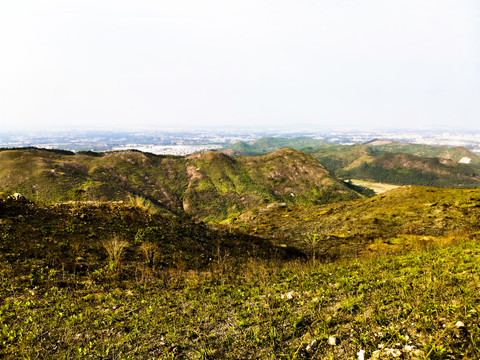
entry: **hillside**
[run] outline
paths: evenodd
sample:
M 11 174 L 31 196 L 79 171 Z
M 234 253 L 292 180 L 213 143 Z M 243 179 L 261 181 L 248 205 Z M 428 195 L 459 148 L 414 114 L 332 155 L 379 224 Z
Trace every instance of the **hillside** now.
M 373 161 L 375 157 L 367 146 L 360 144 L 356 144 L 352 145 L 323 145 L 325 146 L 307 148 L 303 150 L 310 154 L 332 171 L 341 175 L 342 171 L 358 167 L 364 164 Z
M 313 155 L 318 159 L 321 157 L 337 159 L 344 168 L 357 159 L 364 156 L 370 157 L 384 153 L 404 153 L 424 157 L 432 157 L 452 161 L 456 163 L 463 159 L 475 167 L 480 167 L 480 156 L 464 147 L 456 146 L 457 147 L 407 143 L 398 141 L 384 140 L 373 140 L 367 143 L 350 145 L 343 145 L 329 144 L 323 140 L 304 137 L 296 137 L 292 138 L 261 138 L 250 143 L 239 142 L 225 148 L 224 152 L 234 156 L 249 156 L 262 155 L 273 152 L 282 148 L 287 147 L 303 151 Z M 340 167 L 334 162 L 332 165 L 325 164 L 329 169 L 334 170 Z M 352 153 L 356 153 L 356 157 L 352 158 Z
M 124 243 L 123 248 L 116 249 L 123 254 L 121 274 L 127 277 L 132 276 L 137 266 L 145 260 L 154 268 L 162 269 L 175 267 L 185 269 L 200 269 L 209 265 L 217 256 L 227 254 L 237 261 L 254 258 L 287 257 L 303 256 L 299 251 L 276 247 L 267 240 L 239 233 L 235 234 L 213 228 L 202 223 L 197 223 L 166 214 L 152 213 L 147 209 L 118 202 L 75 202 L 61 203 L 49 206 L 39 206 L 24 199 L 16 200 L 0 200 L 0 233 L 2 237 L 0 248 L 3 259 L 13 263 L 36 259 L 32 266 L 46 266 L 52 269 L 62 269 L 70 273 L 91 273 L 101 269 L 109 260 L 109 246 L 116 239 Z M 17 267 L 17 272 L 31 271 L 27 268 Z M 149 245 L 151 254 L 146 254 L 145 245 Z
M 0 151 L 0 179 L 3 192 L 19 191 L 38 200 L 34 203 L 19 195 L 0 194 L 0 358 L 100 359 L 328 359 L 475 359 L 480 357 L 480 275 L 480 189 L 446 189 L 430 187 L 403 186 L 368 199 L 349 189 L 310 155 L 288 148 L 263 156 L 233 158 L 221 153 L 205 153 L 182 157 L 158 156 L 134 151 L 106 153 L 75 153 L 54 150 L 24 149 Z M 431 159 L 433 166 L 420 157 L 401 153 L 370 154 L 362 145 L 349 147 L 352 156 L 344 164 L 355 164 L 355 155 L 367 157 L 370 165 L 383 158 L 382 167 L 397 170 L 397 160 L 404 168 L 427 169 L 459 166 L 446 160 Z M 215 220 L 206 225 L 197 219 Z
M 249 211 L 238 217 L 233 226 L 261 236 L 294 240 L 297 247 L 308 250 L 308 238 L 314 235 L 319 236 L 318 250 L 326 259 L 342 257 L 346 254 L 353 256 L 361 255 L 372 250 L 372 242 L 384 244 L 394 242 L 391 247 L 382 245 L 382 249 L 396 250 L 414 247 L 424 242 L 433 246 L 437 240 L 441 242 L 446 239 L 478 236 L 480 229 L 478 219 L 480 215 L 480 189 L 447 189 L 407 186 L 386 192 L 371 198 L 320 206 L 287 206 L 283 207 L 267 206 L 254 212 Z
M 373 160 L 352 166 L 339 170 L 338 175 L 342 177 L 369 180 L 399 185 L 417 185 L 443 187 L 471 188 L 480 186 L 479 171 L 468 165 L 454 162 L 454 161 L 436 158 L 424 157 L 402 153 L 384 153 L 376 156 Z
M 433 157 L 446 160 L 449 160 L 457 163 L 464 159 L 477 168 L 480 166 L 480 156 L 464 147 L 440 146 L 407 143 L 395 141 L 381 141 L 383 142 L 373 141 L 365 144 L 375 153 L 396 153 L 400 152 L 423 157 Z
M 320 143 L 320 141 L 307 143 L 300 138 L 288 139 L 289 145 L 311 155 L 324 165 L 338 177 L 388 183 L 399 185 L 414 185 L 461 188 L 471 188 L 479 186 L 480 156 L 462 147 L 435 146 L 378 140 L 363 144 L 345 145 L 340 145 Z M 244 156 L 248 154 L 260 154 L 277 149 L 282 146 L 282 140 L 278 139 L 262 138 L 251 144 L 236 144 L 224 151 L 239 156 Z
M 269 219 L 276 217 L 275 226 L 265 233 L 285 239 L 318 232 L 321 237 L 316 259 L 305 260 L 303 253 L 286 245 L 278 246 L 260 237 L 232 233 L 120 203 L 104 202 L 59 204 L 43 207 L 21 200 L 0 201 L 0 315 L 0 358 L 26 358 L 63 359 L 67 358 L 138 359 L 265 359 L 273 356 L 279 359 L 414 359 L 474 359 L 479 357 L 480 243 L 473 238 L 478 230 L 479 191 L 406 187 L 375 198 L 322 206 L 270 207 Z M 379 243 L 374 237 L 362 239 L 367 253 L 356 253 L 352 261 L 324 262 L 322 246 L 328 242 L 332 248 L 348 251 L 341 242 L 363 238 L 369 232 L 385 240 Z
M 160 156 L 134 151 L 103 153 L 84 152 L 78 154 L 37 149 L 5 150 L 0 152 L 0 191 L 8 194 L 18 192 L 33 200 L 48 203 L 76 200 L 126 201 L 130 198 L 137 198 L 153 207 L 177 214 L 185 214 L 206 220 L 217 220 L 252 207 L 267 203 L 284 202 L 291 204 L 325 203 L 342 200 L 360 198 L 359 194 L 347 187 L 330 174 L 328 170 L 309 155 L 290 149 L 284 149 L 265 156 L 250 158 L 233 158 L 221 153 L 213 152 L 184 157 Z
M 315 139 L 308 137 L 280 138 L 282 137 L 264 137 L 249 143 L 243 142 L 239 142 L 225 148 L 223 152 L 232 156 L 255 156 L 268 154 L 283 148 L 290 148 L 298 150 L 301 150 L 307 147 L 316 147 L 325 144 L 325 140 Z

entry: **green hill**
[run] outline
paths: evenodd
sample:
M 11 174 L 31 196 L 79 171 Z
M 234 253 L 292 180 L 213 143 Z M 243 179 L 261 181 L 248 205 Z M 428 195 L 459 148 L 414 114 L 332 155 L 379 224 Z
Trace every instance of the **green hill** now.
M 290 148 L 298 150 L 301 150 L 307 147 L 316 147 L 325 144 L 325 140 L 315 139 L 308 137 L 280 138 L 282 137 L 264 137 L 249 143 L 239 142 L 227 147 L 223 151 L 228 154 L 235 156 L 255 156 L 268 154 L 283 148 Z
M 461 164 L 448 160 L 436 158 L 424 157 L 402 153 L 384 153 L 376 156 L 373 161 L 363 162 L 355 167 L 351 165 L 347 168 L 338 171 L 338 175 L 342 177 L 369 180 L 399 185 L 417 185 L 443 187 L 468 188 L 478 187 L 480 185 L 479 176 L 479 171 L 466 164 Z
M 23 150 L 5 150 L 0 152 L 0 191 L 7 193 L 21 193 L 30 199 L 46 203 L 52 203 L 76 200 L 126 201 L 134 197 L 154 207 L 177 214 L 186 214 L 205 220 L 218 220 L 251 207 L 274 202 L 284 202 L 292 204 L 324 203 L 361 197 L 333 176 L 326 168 L 309 155 L 290 149 L 284 149 L 265 156 L 250 158 L 233 158 L 221 153 L 213 152 L 184 157 L 160 156 L 136 151 L 112 152 L 102 154 L 86 152 L 78 154 L 33 149 Z
M 0 358 L 83 359 L 346 359 L 480 359 L 480 223 L 480 189 L 452 189 L 412 186 L 403 186 L 371 198 L 362 197 L 344 185 L 313 157 L 294 149 L 282 149 L 268 155 L 236 158 L 220 153 L 197 154 L 186 157 L 160 156 L 135 151 L 100 153 L 29 149 L 0 151 L 0 327 Z M 406 169 L 431 172 L 438 175 L 475 176 L 465 167 L 449 160 L 398 153 L 375 153 L 363 144 L 347 147 L 348 158 L 337 148 L 327 149 L 342 164 L 336 171 L 353 171 L 364 163 L 407 174 Z M 38 202 L 32 202 L 11 192 L 22 192 Z M 207 225 L 197 219 L 216 220 Z
M 462 147 L 433 146 L 380 140 L 376 140 L 365 144 L 344 145 L 326 144 L 319 141 L 301 142 L 302 138 L 280 139 L 262 138 L 251 144 L 239 143 L 224 151 L 239 156 L 243 156 L 247 154 L 262 154 L 282 146 L 282 141 L 289 142 L 290 146 L 310 154 L 340 178 L 349 178 L 402 185 L 414 185 L 461 188 L 471 188 L 479 186 L 480 156 Z
M 464 147 L 440 146 L 407 143 L 395 141 L 380 141 L 376 140 L 365 144 L 375 153 L 398 153 L 398 152 L 425 157 L 433 157 L 441 159 L 448 160 L 458 163 L 461 159 L 465 158 L 470 159 L 471 164 L 476 167 L 480 167 L 480 156 Z
M 360 166 L 365 163 L 368 163 L 376 159 L 368 147 L 362 144 L 355 144 L 353 145 L 325 145 L 318 147 L 309 147 L 302 150 L 310 154 L 332 171 L 339 174 L 344 170 Z

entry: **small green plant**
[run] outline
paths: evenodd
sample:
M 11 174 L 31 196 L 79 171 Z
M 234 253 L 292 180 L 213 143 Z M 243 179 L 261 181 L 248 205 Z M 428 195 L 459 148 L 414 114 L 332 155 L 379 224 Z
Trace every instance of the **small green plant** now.
M 427 351 L 426 359 L 437 360 L 445 359 L 447 354 L 448 354 L 448 349 L 443 345 L 438 343 L 434 343 L 434 344 L 430 346 L 426 346 L 425 350 Z
M 358 295 L 356 296 L 346 296 L 342 301 L 339 306 L 339 311 L 341 311 L 347 313 L 353 313 L 357 312 L 360 308 L 360 305 L 363 299 L 363 295 Z
M 155 272 L 155 268 L 159 258 L 160 258 L 160 249 L 158 245 L 154 243 L 150 242 L 145 242 L 140 245 L 139 249 L 141 254 L 144 259 L 144 263 L 142 267 L 141 266 L 142 272 L 142 281 L 144 282 L 147 280 L 151 279 L 151 277 Z
M 139 248 L 145 260 L 145 263 L 148 267 L 153 268 L 156 262 L 160 256 L 160 249 L 158 245 L 154 243 L 150 242 L 146 242 L 141 244 Z
M 214 355 L 214 351 L 212 350 L 208 347 L 203 347 L 198 350 L 195 350 L 196 354 L 197 352 L 198 358 L 200 360 L 207 360 L 212 359 Z
M 316 253 L 317 247 L 321 240 L 321 237 L 317 234 L 311 234 L 304 238 L 303 241 L 308 244 L 312 253 L 312 259 L 315 263 L 316 257 Z

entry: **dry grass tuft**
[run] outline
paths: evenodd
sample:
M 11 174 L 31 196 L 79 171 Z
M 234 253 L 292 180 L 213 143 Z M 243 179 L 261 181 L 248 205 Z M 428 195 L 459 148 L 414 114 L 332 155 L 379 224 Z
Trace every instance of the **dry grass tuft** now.
M 122 240 L 117 236 L 115 236 L 109 240 L 102 243 L 103 246 L 107 252 L 109 257 L 109 261 L 118 268 L 120 266 L 123 253 L 125 249 L 128 245 L 128 241 Z

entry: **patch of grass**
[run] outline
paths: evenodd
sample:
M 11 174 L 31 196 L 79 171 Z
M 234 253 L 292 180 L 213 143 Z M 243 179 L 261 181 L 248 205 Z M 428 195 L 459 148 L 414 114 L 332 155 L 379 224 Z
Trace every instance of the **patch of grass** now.
M 128 199 L 127 204 L 144 209 L 145 210 L 150 213 L 156 213 L 162 210 L 164 210 L 154 204 L 149 200 L 137 195 L 138 196 L 129 196 Z

